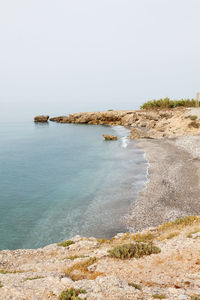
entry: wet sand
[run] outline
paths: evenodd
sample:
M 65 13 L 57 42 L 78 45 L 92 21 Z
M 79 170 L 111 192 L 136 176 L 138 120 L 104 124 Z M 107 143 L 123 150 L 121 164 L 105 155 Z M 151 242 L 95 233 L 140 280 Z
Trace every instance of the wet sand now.
M 126 223 L 132 231 L 138 231 L 150 227 L 156 226 L 164 222 L 173 220 L 184 216 L 200 214 L 200 136 L 190 136 L 176 139 L 148 140 L 143 140 L 138 143 L 138 147 L 144 150 L 149 163 L 148 174 L 148 180 L 146 189 L 140 192 L 138 199 L 132 206 L 129 214 L 125 219 Z

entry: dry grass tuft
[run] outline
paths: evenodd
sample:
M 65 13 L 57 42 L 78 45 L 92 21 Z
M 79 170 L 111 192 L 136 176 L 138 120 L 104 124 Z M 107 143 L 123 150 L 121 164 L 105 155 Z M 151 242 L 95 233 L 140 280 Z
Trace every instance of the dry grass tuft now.
M 68 259 L 69 260 L 73 260 L 81 258 L 85 258 L 89 256 L 81 256 L 75 255 L 73 256 L 68 256 L 61 259 L 63 260 Z
M 157 228 L 160 234 L 161 233 L 168 231 L 166 230 L 175 229 L 180 229 L 184 227 L 193 225 L 198 224 L 200 224 L 200 217 L 196 216 L 187 216 L 189 217 L 184 217 L 171 222 L 167 222 L 161 225 Z
M 97 240 L 100 245 L 106 243 L 110 243 L 110 240 L 104 239 L 97 239 Z
M 166 237 L 166 239 L 171 239 L 179 235 L 180 232 L 173 232 L 169 233 Z
M 151 241 L 157 236 L 153 234 L 148 232 L 149 233 L 138 233 L 131 235 L 131 239 L 135 241 L 136 242 L 146 242 Z
M 96 272 L 88 270 L 88 267 L 92 265 L 96 262 L 97 262 L 97 258 L 96 257 L 92 257 L 83 262 L 79 262 L 70 267 L 67 268 L 65 272 L 66 276 L 68 276 L 74 281 L 85 279 L 93 280 L 97 278 L 99 276 L 104 274 L 100 272 Z

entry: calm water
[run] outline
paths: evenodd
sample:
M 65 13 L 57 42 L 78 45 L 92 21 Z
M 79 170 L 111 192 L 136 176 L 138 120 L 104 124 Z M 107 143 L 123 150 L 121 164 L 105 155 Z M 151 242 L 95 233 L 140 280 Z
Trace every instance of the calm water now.
M 146 176 L 146 162 L 142 152 L 136 148 L 134 142 L 128 143 L 128 131 L 121 127 L 115 127 L 78 125 L 49 123 L 44 125 L 40 124 L 36 125 L 32 122 L 0 123 L 0 130 L 0 249 L 35 248 L 66 239 L 78 234 L 87 236 L 104 237 L 110 237 L 116 233 L 126 230 L 121 220 L 122 216 L 126 214 L 130 205 L 136 198 L 138 191 L 144 187 Z M 102 133 L 117 134 L 121 138 L 116 142 L 105 142 L 102 137 Z

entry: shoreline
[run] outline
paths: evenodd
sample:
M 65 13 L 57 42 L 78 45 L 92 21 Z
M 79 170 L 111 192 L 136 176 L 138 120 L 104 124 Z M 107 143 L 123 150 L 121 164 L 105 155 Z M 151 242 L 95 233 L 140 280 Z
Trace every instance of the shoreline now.
M 130 208 L 130 212 L 124 219 L 130 230 L 134 232 L 143 230 L 151 227 L 155 227 L 165 222 L 174 221 L 174 220 L 185 216 L 198 215 L 200 210 L 200 204 L 198 200 L 200 193 L 199 181 L 200 157 L 194 157 L 194 152 L 185 150 L 192 143 L 194 147 L 196 142 L 196 148 L 200 147 L 199 136 L 188 136 L 175 139 L 149 140 L 142 140 L 137 143 L 137 147 L 143 150 L 148 161 L 147 180 L 145 189 L 140 192 L 136 201 Z
M 0 282 L 1 294 L 0 299 L 21 299 L 56 300 L 62 292 L 72 288 L 85 290 L 84 298 L 88 300 L 107 299 L 111 300 L 120 299 L 142 299 L 146 300 L 153 299 L 155 295 L 162 296 L 166 299 L 183 300 L 192 299 L 193 295 L 199 294 L 199 272 L 200 224 L 200 217 L 188 217 L 181 219 L 177 222 L 173 222 L 158 226 L 164 222 L 190 215 L 199 215 L 200 207 L 199 197 L 200 193 L 200 135 L 158 139 L 141 139 L 134 144 L 142 151 L 147 162 L 146 179 L 145 188 L 139 192 L 136 202 L 129 206 L 130 214 L 123 219 L 131 229 L 141 233 L 119 233 L 110 240 L 76 236 L 70 240 L 56 244 L 51 244 L 38 249 L 29 249 L 7 250 L 0 251 Z M 135 257 L 124 259 L 117 257 L 111 257 L 109 253 L 118 247 L 123 247 L 128 244 L 136 244 L 141 242 L 146 245 L 158 247 L 159 252 L 141 257 Z M 130 165 L 131 171 L 134 165 Z

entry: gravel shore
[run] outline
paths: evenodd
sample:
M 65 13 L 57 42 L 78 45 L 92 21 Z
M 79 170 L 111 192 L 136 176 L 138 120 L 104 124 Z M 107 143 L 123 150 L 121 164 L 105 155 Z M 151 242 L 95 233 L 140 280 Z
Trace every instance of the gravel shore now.
M 149 140 L 143 140 L 138 143 L 138 147 L 144 150 L 146 154 L 146 158 L 149 163 L 147 188 L 140 193 L 138 199 L 132 206 L 129 214 L 125 219 L 126 224 L 134 231 L 138 231 L 149 227 L 156 226 L 164 222 L 173 220 L 180 217 L 191 215 L 200 215 L 200 140 L 200 136 L 188 136 L 175 139 Z

